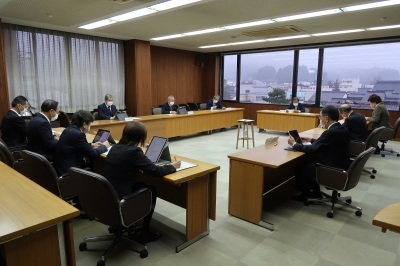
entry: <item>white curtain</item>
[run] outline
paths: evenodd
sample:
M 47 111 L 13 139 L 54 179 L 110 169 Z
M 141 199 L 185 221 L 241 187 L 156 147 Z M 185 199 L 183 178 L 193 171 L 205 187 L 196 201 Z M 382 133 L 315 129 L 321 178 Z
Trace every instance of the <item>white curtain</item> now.
M 124 68 L 123 45 L 122 41 L 104 38 L 67 33 L 8 24 L 3 24 L 4 44 L 6 59 L 7 75 L 10 100 L 19 95 L 27 97 L 31 105 L 39 111 L 42 102 L 47 99 L 53 99 L 59 102 L 62 111 L 71 112 L 82 109 L 91 111 L 104 101 L 105 94 L 112 94 L 114 103 L 118 109 L 125 109 L 125 87 Z

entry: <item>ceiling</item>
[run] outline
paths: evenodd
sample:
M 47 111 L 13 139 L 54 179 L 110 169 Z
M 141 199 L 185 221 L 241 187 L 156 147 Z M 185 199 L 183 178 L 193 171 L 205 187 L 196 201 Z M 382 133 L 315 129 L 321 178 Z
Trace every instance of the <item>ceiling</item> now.
M 151 38 L 205 29 L 285 16 L 373 2 L 377 1 L 345 0 L 326 1 L 303 0 L 205 0 L 174 9 L 169 10 L 91 30 L 78 29 L 79 26 L 114 16 L 126 12 L 163 2 L 166 0 L 134 0 L 120 5 L 113 0 L 0 0 L 0 16 L 2 22 L 97 36 L 126 40 L 135 39 L 149 41 L 153 45 L 200 52 L 218 52 L 272 47 L 360 39 L 394 36 L 400 36 L 400 28 L 387 30 L 369 31 L 345 34 L 256 43 L 243 45 L 235 45 L 205 49 L 198 48 L 202 46 L 265 39 L 266 37 L 251 37 L 243 32 L 264 30 L 277 27 L 293 26 L 301 30 L 301 32 L 269 34 L 268 38 L 326 32 L 400 24 L 400 5 L 367 10 L 344 13 L 320 17 L 269 24 L 260 26 L 221 31 L 212 33 L 152 42 Z

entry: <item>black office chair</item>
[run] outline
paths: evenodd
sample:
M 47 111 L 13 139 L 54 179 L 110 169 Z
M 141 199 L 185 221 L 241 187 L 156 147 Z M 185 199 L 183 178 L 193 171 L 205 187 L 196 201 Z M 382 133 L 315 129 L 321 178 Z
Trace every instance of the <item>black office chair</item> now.
M 58 121 L 60 123 L 60 127 L 64 127 L 65 128 L 69 126 L 70 125 L 70 121 L 68 115 L 64 112 L 60 111 L 58 117 L 56 121 Z
M 195 111 L 199 110 L 199 108 L 197 104 L 195 103 L 187 103 L 187 104 L 189 107 L 191 111 Z
M 162 114 L 162 108 L 160 107 L 152 107 L 152 115 Z
M 136 223 L 142 219 L 150 213 L 152 204 L 152 192 L 147 188 L 143 188 L 130 194 L 119 200 L 118 195 L 108 180 L 102 176 L 79 168 L 71 167 L 68 173 L 78 181 L 78 194 L 82 208 L 88 216 L 101 223 L 110 226 L 109 231 L 111 234 L 103 236 L 85 238 L 79 246 L 80 251 L 87 250 L 87 243 L 101 241 L 113 241 L 107 250 L 103 254 L 97 264 L 98 266 L 105 265 L 106 256 L 118 243 L 122 239 L 126 240 L 140 247 L 140 257 L 144 258 L 148 256 L 147 247 L 136 242 L 127 236 L 136 228 Z
M 334 206 L 337 204 L 357 210 L 355 213 L 358 217 L 362 215 L 362 208 L 351 204 L 353 199 L 349 196 L 345 197 L 341 197 L 339 191 L 348 191 L 356 187 L 359 181 L 365 164 L 375 150 L 375 147 L 370 147 L 365 151 L 361 152 L 350 165 L 347 171 L 345 170 L 317 164 L 316 173 L 316 179 L 319 184 L 327 188 L 332 190 L 332 196 L 322 192 L 322 195 L 327 198 L 313 199 L 308 199 L 308 202 L 327 203 L 331 203 L 331 210 L 327 213 L 327 217 L 333 218 L 334 214 Z
M 12 152 L 4 142 L 4 141 L 0 139 L 0 161 L 15 169 L 17 171 L 26 176 L 27 168 L 25 163 L 21 158 L 19 159 L 15 159 Z
M 99 116 L 97 111 L 95 111 L 94 113 L 93 111 L 94 120 L 99 120 Z
M 354 141 L 350 141 L 349 146 L 349 153 L 352 158 L 353 158 L 357 157 L 360 153 L 370 148 L 371 147 L 376 148 L 383 132 L 386 128 L 382 126 L 382 127 L 377 128 L 372 131 L 367 138 L 365 142 Z M 374 179 L 377 172 L 377 170 L 373 167 L 365 167 L 363 171 L 369 174 L 370 174 L 370 178 Z
M 396 138 L 397 133 L 400 126 L 400 116 L 395 123 L 394 128 L 385 128 L 385 130 L 383 132 L 379 141 L 381 142 L 380 155 L 383 157 L 385 157 L 385 155 L 395 155 L 398 157 L 400 157 L 400 153 L 389 148 L 386 148 L 385 145 L 389 140 L 392 140 Z

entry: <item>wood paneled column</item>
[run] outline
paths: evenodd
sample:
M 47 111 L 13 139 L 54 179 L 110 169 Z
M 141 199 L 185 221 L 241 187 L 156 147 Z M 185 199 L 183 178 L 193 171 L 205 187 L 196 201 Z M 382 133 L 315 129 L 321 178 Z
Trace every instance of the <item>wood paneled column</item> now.
M 3 29 L 2 24 L 0 18 L 0 102 L 3 104 L 0 104 L 0 123 L 2 118 L 10 108 L 10 104 L 7 79 L 6 66 L 5 58 L 4 43 Z
M 151 101 L 152 97 L 151 76 L 151 63 L 150 42 L 137 40 L 124 41 L 124 53 L 125 75 L 125 100 L 127 112 L 130 116 L 137 116 L 150 115 L 152 106 Z

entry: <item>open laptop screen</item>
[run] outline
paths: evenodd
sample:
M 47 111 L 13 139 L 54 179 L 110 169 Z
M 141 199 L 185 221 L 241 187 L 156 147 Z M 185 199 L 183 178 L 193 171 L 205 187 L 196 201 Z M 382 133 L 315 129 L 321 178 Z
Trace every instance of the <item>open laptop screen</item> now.
M 147 148 L 145 155 L 154 163 L 157 163 L 160 158 L 165 147 L 167 143 L 167 139 L 162 137 L 154 136 L 151 141 L 148 147 Z
M 110 131 L 108 130 L 103 129 L 99 129 L 96 134 L 92 142 L 94 143 L 99 142 L 103 142 L 107 140 L 108 140 L 108 139 L 110 135 Z
M 186 107 L 184 106 L 179 106 L 178 109 L 178 114 L 187 114 L 188 113 Z
M 117 120 L 121 121 L 125 121 L 125 118 L 129 117 L 128 116 L 126 112 L 120 112 L 122 113 L 117 113 L 116 116 Z

